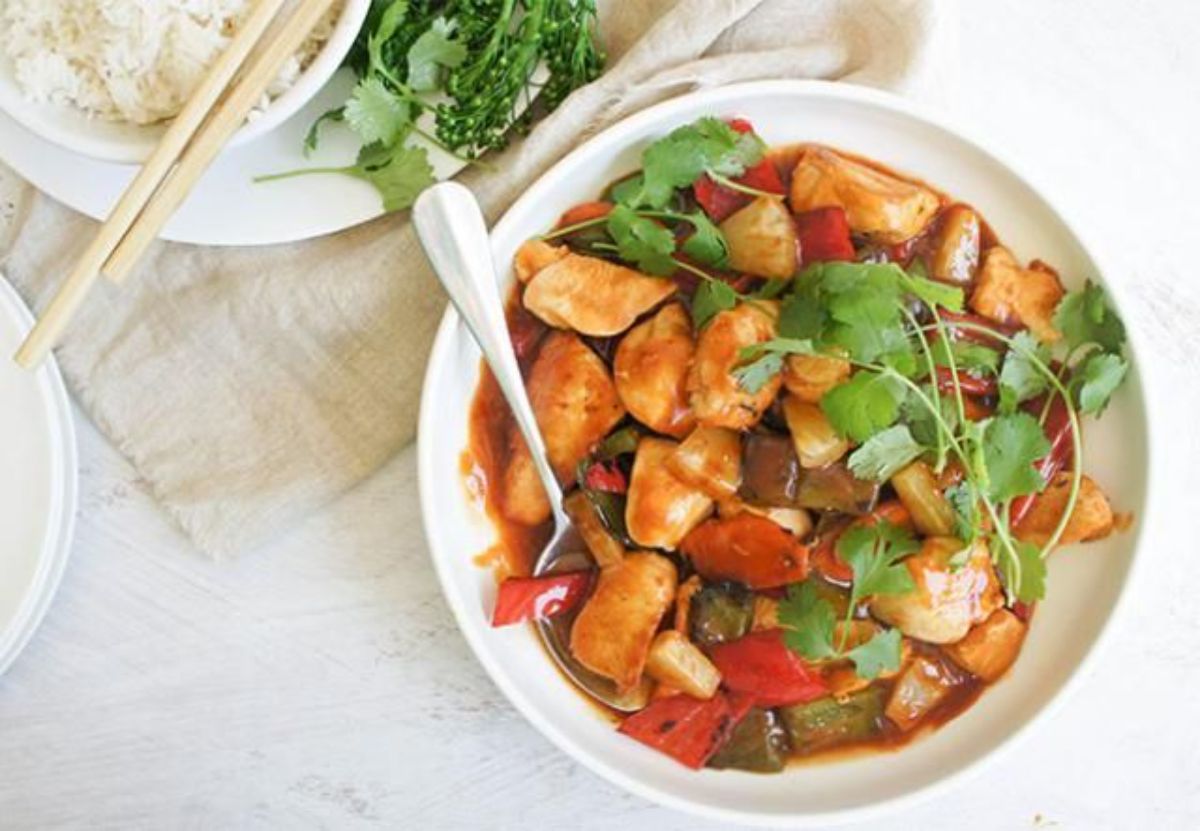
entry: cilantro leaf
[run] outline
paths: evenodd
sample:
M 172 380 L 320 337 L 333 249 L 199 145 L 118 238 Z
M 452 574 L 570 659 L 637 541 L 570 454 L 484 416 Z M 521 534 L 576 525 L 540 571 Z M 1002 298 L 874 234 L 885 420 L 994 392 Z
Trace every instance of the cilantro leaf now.
M 876 433 L 894 424 L 899 416 L 901 404 L 905 398 L 905 388 L 898 378 L 890 374 L 868 371 L 858 371 L 847 381 L 830 390 L 821 400 L 821 408 L 838 434 L 863 443 Z
M 825 341 L 845 347 L 852 357 L 862 362 L 872 362 L 884 355 L 895 356 L 913 353 L 913 348 L 903 328 L 900 299 L 899 277 L 904 273 L 894 265 L 854 263 L 828 263 L 821 276 L 822 294 L 830 320 L 826 327 Z
M 1125 341 L 1125 331 L 1123 323 L 1108 303 L 1103 290 L 1089 280 L 1083 288 L 1066 294 L 1060 302 L 1053 319 L 1054 325 L 1063 335 L 1068 348 L 1073 349 L 1088 343 L 1095 343 L 1108 352 L 1119 352 Z
M 837 657 L 839 653 L 834 643 L 835 615 L 830 603 L 820 596 L 815 586 L 809 581 L 788 586 L 787 596 L 778 605 L 778 621 L 785 631 L 784 642 L 790 648 L 812 662 Z
M 845 655 L 853 661 L 857 675 L 864 679 L 874 679 L 884 671 L 893 672 L 899 669 L 902 655 L 902 641 L 900 629 L 890 628 L 876 633 L 870 640 L 848 651 Z
M 919 544 L 906 529 L 884 520 L 870 526 L 853 526 L 843 533 L 836 545 L 836 553 L 841 560 L 851 567 L 854 575 L 852 586 L 851 607 L 863 598 L 874 595 L 895 595 L 907 593 L 915 588 L 910 572 L 899 561 L 918 550 Z
M 344 119 L 349 126 L 362 140 L 365 146 L 376 143 L 386 146 L 394 145 L 411 124 L 411 113 L 408 104 L 390 90 L 380 78 L 371 76 L 358 82 L 344 108 Z
M 954 312 L 962 312 L 964 301 L 964 294 L 961 288 L 931 280 L 924 276 L 910 272 L 902 275 L 900 279 L 902 287 L 930 307 L 939 306 Z
M 368 57 L 368 66 L 365 75 L 369 77 L 378 74 L 387 74 L 387 61 L 383 52 L 385 44 L 396 34 L 406 17 L 409 5 L 407 0 L 392 0 L 378 19 L 378 23 L 368 37 L 367 45 Z
M 719 312 L 732 309 L 737 305 L 738 299 L 737 292 L 729 285 L 723 281 L 714 279 L 702 282 L 693 296 L 691 304 L 691 311 L 694 327 L 700 329 L 707 325 Z
M 650 219 L 638 215 L 626 205 L 616 205 L 608 215 L 606 226 L 608 232 L 617 244 L 619 256 L 647 273 L 663 276 L 673 273 L 677 267 L 672 256 L 675 251 L 675 237 L 671 231 Z
M 326 122 L 336 123 L 345 121 L 345 111 L 343 106 L 327 111 L 315 120 L 306 133 L 303 144 L 305 157 L 316 151 L 319 143 L 321 126 Z
M 680 218 L 692 224 L 694 231 L 685 241 L 682 246 L 682 251 L 698 262 L 718 268 L 723 268 L 728 264 L 729 248 L 724 236 L 715 224 L 701 210 L 688 214 L 681 214 Z
M 784 354 L 779 352 L 766 352 L 759 357 L 748 363 L 734 369 L 732 374 L 742 389 L 749 394 L 756 394 L 769 382 L 782 371 L 784 359 Z
M 1012 413 L 1020 403 L 1033 398 L 1045 391 L 1049 384 L 1044 374 L 1037 369 L 1029 357 L 1030 352 L 1044 363 L 1049 359 L 1049 352 L 1029 331 L 1021 331 L 1013 337 L 1014 347 L 1006 354 L 999 377 L 1000 399 L 1000 408 L 1002 412 Z
M 764 284 L 750 295 L 758 299 L 773 299 L 777 297 L 789 288 L 792 284 L 791 279 L 782 279 L 772 278 L 767 280 Z
M 1077 376 L 1072 381 L 1079 383 L 1077 396 L 1080 414 L 1100 414 L 1107 405 L 1112 394 L 1124 379 L 1128 369 L 1128 362 L 1116 354 L 1101 352 L 1092 352 L 1076 370 Z
M 867 480 L 886 481 L 895 473 L 906 466 L 922 454 L 925 449 L 914 438 L 908 427 L 898 424 L 875 434 L 852 453 L 848 458 L 847 462 L 850 469 L 857 478 Z
M 906 394 L 901 406 L 901 419 L 907 423 L 915 440 L 928 447 L 936 446 L 940 429 L 936 416 L 920 397 L 910 389 Z M 958 427 L 958 415 L 954 400 L 947 395 L 942 394 L 931 384 L 924 384 L 922 389 L 927 399 L 940 409 L 941 415 L 949 430 L 953 432 Z
M 781 303 L 778 331 L 781 336 L 802 339 L 815 339 L 821 336 L 826 322 L 826 314 L 820 302 L 818 282 L 803 275 L 796 280 L 796 290 Z
M 379 191 L 385 211 L 395 211 L 409 208 L 418 194 L 436 181 L 432 167 L 429 163 L 426 149 L 417 147 L 403 146 L 390 149 L 375 145 L 368 145 L 361 150 L 356 165 L 343 169 L 345 173 L 369 182 Z
M 948 340 L 942 336 L 930 341 L 930 348 L 935 364 L 939 366 L 949 366 L 951 356 L 960 373 L 965 371 L 978 373 L 995 374 L 1000 366 L 1000 355 L 998 351 L 988 346 L 964 340 Z
M 1038 492 L 1046 485 L 1040 472 L 1034 467 L 1034 463 L 1049 451 L 1050 445 L 1038 421 L 1028 413 L 1017 412 L 988 419 L 983 431 L 982 450 L 987 476 L 986 495 L 995 502 L 1003 502 L 1018 496 Z
M 407 83 L 415 91 L 427 92 L 439 88 L 443 71 L 459 66 L 467 57 L 467 48 L 462 42 L 451 39 L 456 27 L 456 21 L 449 21 L 439 16 L 433 20 L 430 28 L 417 38 L 407 53 Z
M 1006 553 L 994 558 L 999 562 L 1005 586 L 1010 596 L 1025 603 L 1032 603 L 1044 598 L 1045 591 L 1046 566 L 1037 546 L 1030 543 L 1014 539 L 1012 542 L 1016 552 L 1016 564 L 1011 556 Z M 993 541 L 994 548 L 1001 544 L 997 541 Z
M 635 199 L 643 187 L 644 177 L 640 172 L 621 180 L 611 187 L 609 195 L 612 202 L 632 207 Z
M 643 153 L 643 180 L 641 190 L 631 199 L 630 204 L 661 208 L 669 203 L 676 189 L 690 186 L 700 175 L 709 172 L 724 176 L 737 176 L 762 159 L 765 149 L 761 139 L 751 133 L 741 134 L 720 119 L 705 117 L 679 128 L 652 144 Z

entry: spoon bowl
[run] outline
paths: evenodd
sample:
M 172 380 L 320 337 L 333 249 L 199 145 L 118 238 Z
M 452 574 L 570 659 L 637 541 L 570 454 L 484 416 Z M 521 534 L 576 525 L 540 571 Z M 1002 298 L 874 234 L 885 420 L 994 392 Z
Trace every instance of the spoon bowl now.
M 485 221 L 474 195 L 459 183 L 445 182 L 425 190 L 415 202 L 411 217 L 419 239 L 433 269 L 485 357 L 531 453 L 535 467 L 551 505 L 554 528 L 552 536 L 534 562 L 533 576 L 592 569 L 596 566 L 563 506 L 563 493 L 547 457 L 545 444 L 529 401 L 509 335 Z M 536 621 L 536 628 L 547 649 L 561 670 L 580 688 L 604 704 L 619 711 L 632 711 L 645 705 L 640 696 L 620 693 L 613 682 L 587 669 L 574 659 L 569 648 L 569 632 L 575 615 L 571 611 L 551 618 Z

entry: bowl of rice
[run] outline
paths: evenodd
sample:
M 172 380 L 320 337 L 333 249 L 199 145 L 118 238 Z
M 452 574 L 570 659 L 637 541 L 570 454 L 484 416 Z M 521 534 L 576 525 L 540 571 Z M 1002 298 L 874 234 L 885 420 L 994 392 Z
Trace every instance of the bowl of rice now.
M 31 132 L 79 154 L 111 162 L 141 163 L 159 141 L 166 124 L 178 113 L 207 70 L 230 41 L 258 0 L 0 0 L 0 108 Z M 325 84 L 343 62 L 367 16 L 372 0 L 344 0 L 335 4 L 283 68 L 247 121 L 231 139 L 231 147 L 269 132 L 301 109 Z

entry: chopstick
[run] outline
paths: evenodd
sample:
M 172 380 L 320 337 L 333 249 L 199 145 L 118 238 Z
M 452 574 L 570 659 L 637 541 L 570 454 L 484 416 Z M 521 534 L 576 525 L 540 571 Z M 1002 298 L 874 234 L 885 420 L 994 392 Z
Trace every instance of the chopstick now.
M 231 88 L 230 82 L 261 41 L 286 0 L 260 0 L 221 56 L 215 62 L 100 228 L 13 358 L 23 368 L 36 367 L 52 349 L 102 271 L 118 281 L 127 275 L 274 79 L 289 56 L 295 51 L 336 0 L 303 0 L 270 41 L 253 58 Z

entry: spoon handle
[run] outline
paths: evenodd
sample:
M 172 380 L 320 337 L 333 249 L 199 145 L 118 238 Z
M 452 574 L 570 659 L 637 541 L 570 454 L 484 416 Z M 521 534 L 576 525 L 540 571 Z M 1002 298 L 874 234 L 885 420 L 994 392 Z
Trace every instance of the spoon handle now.
M 535 466 L 551 504 L 556 523 L 561 529 L 567 523 L 562 506 L 562 491 L 547 459 L 545 445 L 525 390 L 518 364 L 510 341 L 487 229 L 479 205 L 470 191 L 459 183 L 445 182 L 426 189 L 414 203 L 412 218 L 418 238 L 434 270 L 462 319 L 478 344 L 492 371 L 531 453 Z

